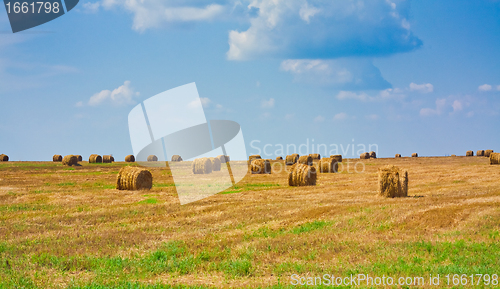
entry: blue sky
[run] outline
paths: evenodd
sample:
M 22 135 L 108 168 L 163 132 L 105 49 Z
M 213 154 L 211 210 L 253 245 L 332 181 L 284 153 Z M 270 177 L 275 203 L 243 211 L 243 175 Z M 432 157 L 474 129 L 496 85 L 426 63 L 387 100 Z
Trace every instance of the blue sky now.
M 12 35 L 5 10 L 0 9 L 0 153 L 8 154 L 12 160 L 50 160 L 53 154 L 113 154 L 119 161 L 132 152 L 127 121 L 128 112 L 138 103 L 163 91 L 195 81 L 200 95 L 204 99 L 207 119 L 232 119 L 241 124 L 249 155 L 259 152 L 267 143 L 271 158 L 281 145 L 326 144 L 330 149 L 356 145 L 355 154 L 361 145 L 377 144 L 379 156 L 408 155 L 417 151 L 421 156 L 464 154 L 466 150 L 492 149 L 500 150 L 500 137 L 497 132 L 500 119 L 500 2 L 491 0 L 465 1 L 416 1 L 242 0 L 190 1 L 172 0 L 113 0 L 81 1 L 74 10 L 52 22 Z

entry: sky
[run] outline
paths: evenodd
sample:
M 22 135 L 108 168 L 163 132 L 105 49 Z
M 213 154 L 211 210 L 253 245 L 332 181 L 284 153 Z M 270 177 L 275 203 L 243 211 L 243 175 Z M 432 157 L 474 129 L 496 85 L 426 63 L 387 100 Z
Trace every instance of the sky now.
M 407 156 L 416 151 L 421 156 L 465 155 L 466 150 L 492 149 L 500 151 L 500 1 L 490 0 L 421 1 L 383 0 L 364 1 L 296 0 L 82 0 L 72 11 L 48 23 L 13 34 L 5 10 L 0 8 L 0 151 L 15 161 L 50 160 L 54 154 L 79 154 L 86 158 L 92 153 L 113 155 L 119 161 L 133 152 L 128 127 L 128 114 L 134 106 L 159 93 L 195 81 L 208 120 L 224 119 L 238 122 L 241 126 L 248 155 L 260 154 L 267 159 L 293 152 L 294 145 L 300 154 L 319 152 L 323 155 L 342 154 L 347 158 L 358 156 L 361 151 L 376 150 L 379 157 L 391 157 L 397 153 Z

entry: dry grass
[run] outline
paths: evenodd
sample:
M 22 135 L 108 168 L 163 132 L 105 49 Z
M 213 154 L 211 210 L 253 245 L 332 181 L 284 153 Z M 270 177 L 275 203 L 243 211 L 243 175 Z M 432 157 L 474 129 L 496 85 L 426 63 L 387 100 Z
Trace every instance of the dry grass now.
M 289 284 L 291 274 L 311 275 L 334 274 L 340 276 L 362 273 L 378 276 L 415 276 L 442 273 L 491 274 L 499 272 L 500 175 L 500 166 L 490 166 L 488 158 L 434 158 L 408 158 L 361 160 L 344 159 L 344 171 L 337 174 L 318 174 L 317 185 L 306 187 L 288 187 L 288 169 L 282 161 L 271 161 L 273 174 L 248 174 L 239 184 L 223 193 L 180 207 L 169 168 L 149 168 L 155 181 L 151 191 L 119 191 L 115 189 L 117 173 L 126 163 L 116 163 L 105 165 L 82 162 L 81 167 L 67 168 L 51 162 L 12 162 L 0 164 L 0 287 L 24 287 L 57 288 L 90 284 L 112 285 L 123 282 L 160 283 L 222 287 L 251 287 Z M 387 165 L 408 168 L 411 179 L 407 198 L 384 199 L 377 196 L 377 169 Z M 360 162 L 366 167 L 364 172 L 355 173 L 354 162 Z

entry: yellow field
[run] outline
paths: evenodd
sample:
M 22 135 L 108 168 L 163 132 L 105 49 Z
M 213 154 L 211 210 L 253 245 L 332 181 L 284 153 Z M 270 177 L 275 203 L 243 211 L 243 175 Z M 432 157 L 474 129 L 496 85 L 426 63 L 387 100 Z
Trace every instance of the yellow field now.
M 363 160 L 344 160 L 344 172 L 334 174 L 319 174 L 316 187 L 288 187 L 286 170 L 268 175 L 247 175 L 236 187 L 197 202 L 180 206 L 168 168 L 152 168 L 154 183 L 151 191 L 119 191 L 114 188 L 118 171 L 125 163 L 103 164 L 89 164 L 83 161 L 82 166 L 69 168 L 53 162 L 16 162 L 0 163 L 0 288 L 20 286 L 45 288 L 50 287 L 64 288 L 109 286 L 122 287 L 155 284 L 219 287 L 287 287 L 291 281 L 291 275 L 308 276 L 363 274 L 374 276 L 427 276 L 440 273 L 442 283 L 446 274 L 500 274 L 500 233 L 500 166 L 489 165 L 489 159 L 482 157 L 411 158 Z M 377 170 L 388 163 L 409 170 L 409 198 L 387 199 L 377 196 Z M 273 169 L 277 171 L 283 162 L 272 161 Z

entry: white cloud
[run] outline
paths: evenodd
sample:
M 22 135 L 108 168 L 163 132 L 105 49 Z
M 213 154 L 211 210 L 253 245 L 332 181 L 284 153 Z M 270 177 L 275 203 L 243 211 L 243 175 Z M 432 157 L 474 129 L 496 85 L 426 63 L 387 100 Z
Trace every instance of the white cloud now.
M 365 93 L 363 91 L 362 93 L 358 93 L 350 91 L 341 91 L 337 94 L 337 98 L 340 100 L 351 99 L 355 99 L 363 101 L 366 101 L 371 99 L 372 98 Z
M 468 116 L 469 118 L 474 116 L 474 112 L 472 111 L 471 111 L 466 114 L 467 118 Z
M 336 114 L 333 118 L 333 120 L 338 120 L 336 121 L 344 120 L 348 118 L 348 114 L 343 112 Z
M 349 89 L 380 89 L 390 87 L 390 84 L 383 78 L 379 69 L 375 67 L 370 59 L 343 58 L 334 60 L 310 59 L 290 59 L 282 61 L 281 66 L 281 70 L 288 72 L 294 75 L 295 81 L 303 82 L 307 83 L 325 85 Z
M 80 101 L 76 103 L 75 106 L 78 107 L 82 107 L 84 105 L 83 102 L 84 101 Z
M 310 18 L 312 17 L 321 11 L 321 10 L 311 6 L 309 6 L 308 2 L 305 2 L 302 6 L 299 11 L 300 18 L 306 22 L 306 23 L 310 23 Z
M 150 28 L 157 28 L 167 23 L 182 22 L 187 22 L 210 21 L 224 13 L 228 7 L 214 3 L 209 4 L 200 1 L 200 5 L 182 6 L 178 0 L 178 6 L 171 2 L 173 1 L 155 0 L 146 1 L 142 0 L 102 0 L 101 5 L 107 9 L 111 9 L 115 7 L 122 7 L 133 14 L 133 29 L 139 31 L 143 31 Z
M 87 13 L 97 13 L 99 9 L 100 5 L 100 3 L 98 2 L 87 2 L 82 4 L 83 11 Z
M 498 85 L 497 88 L 498 91 L 500 91 L 500 85 Z
M 420 111 L 420 115 L 426 117 L 426 116 L 441 115 L 442 112 L 446 105 L 446 99 L 437 99 L 436 102 L 436 107 L 435 109 L 427 108 L 422 108 Z
M 484 85 L 480 85 L 478 88 L 479 91 L 490 91 L 492 90 L 492 86 L 488 84 L 482 84 Z
M 261 107 L 266 109 L 267 108 L 273 108 L 275 104 L 275 102 L 274 98 L 270 98 L 269 100 L 262 100 L 261 105 Z
M 131 104 L 136 103 L 133 101 L 133 97 L 139 95 L 139 92 L 134 91 L 134 90 L 130 85 L 130 81 L 125 81 L 123 85 L 117 88 L 112 91 L 108 90 L 103 90 L 100 92 L 93 95 L 89 100 L 88 104 L 92 106 L 96 106 L 101 104 L 105 101 L 109 101 L 113 104 L 118 105 L 127 104 Z
M 457 112 L 463 110 L 463 104 L 460 100 L 456 100 L 452 103 L 453 111 L 453 112 Z
M 314 118 L 314 122 L 324 122 L 325 118 L 323 116 L 319 115 L 318 116 Z
M 372 120 L 378 120 L 379 118 L 380 117 L 376 114 L 373 114 L 365 116 L 367 118 L 365 119 Z
M 418 84 L 412 82 L 409 87 L 411 91 L 416 91 L 422 93 L 428 93 L 433 92 L 434 88 L 432 84 L 428 83 Z
M 242 60 L 255 58 L 260 56 L 269 55 L 300 59 L 315 57 L 323 59 L 362 55 L 384 55 L 413 50 L 421 46 L 421 41 L 410 32 L 407 18 L 409 5 L 404 3 L 396 6 L 384 0 L 361 1 L 301 0 L 252 0 L 242 2 L 249 3 L 248 9 L 257 12 L 250 20 L 250 27 L 244 31 L 231 30 L 229 34 L 229 50 L 226 57 L 231 60 Z M 347 49 L 354 46 L 358 49 Z M 314 2 L 314 8 L 310 3 Z
M 208 98 L 202 98 L 204 97 L 200 98 L 201 102 L 203 107 L 208 108 L 210 106 L 211 100 Z
M 284 120 L 292 120 L 293 119 L 295 115 L 293 114 L 286 114 L 284 118 L 286 119 Z

